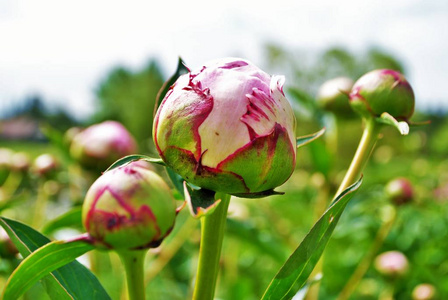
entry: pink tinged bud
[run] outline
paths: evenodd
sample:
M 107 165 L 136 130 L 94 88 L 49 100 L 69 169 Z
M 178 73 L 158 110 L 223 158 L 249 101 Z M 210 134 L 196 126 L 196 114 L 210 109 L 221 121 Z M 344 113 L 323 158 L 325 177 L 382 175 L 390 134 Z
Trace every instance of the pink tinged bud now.
M 378 272 L 386 276 L 395 277 L 399 277 L 404 275 L 408 270 L 409 266 L 407 258 L 401 252 L 395 251 L 390 251 L 379 254 L 375 260 L 375 267 Z
M 127 165 L 114 169 L 105 173 L 95 181 L 87 193 L 83 207 L 83 223 L 87 231 L 96 243 L 101 247 L 117 249 L 138 249 L 158 246 L 163 239 L 171 230 L 174 225 L 176 210 L 175 202 L 170 190 L 162 178 L 152 171 L 133 162 Z
M 201 187 L 231 194 L 262 192 L 272 189 L 282 184 L 290 177 L 295 165 L 295 118 L 290 105 L 283 92 L 284 76 L 270 76 L 249 62 L 239 59 L 226 58 L 221 60 L 213 61 L 200 69 L 180 77 L 167 93 L 157 112 L 154 124 L 154 140 L 158 151 L 165 163 L 190 182 Z
M 114 162 L 124 156 L 132 154 L 137 151 L 137 146 L 135 140 L 122 124 L 114 121 L 105 121 L 105 122 L 93 125 L 80 132 L 73 137 L 70 150 L 72 156 L 85 167 L 87 168 L 99 170 L 104 170 Z
M 415 300 L 430 300 L 435 298 L 436 291 L 433 285 L 425 283 L 421 284 L 420 284 L 415 287 L 412 293 L 412 299 Z
M 415 100 L 412 88 L 403 75 L 397 71 L 385 69 L 370 71 L 355 82 L 350 94 L 350 104 L 354 110 L 366 117 L 370 116 L 379 117 L 386 112 L 398 120 L 406 120 L 410 118 L 414 112 Z
M 33 163 L 33 169 L 36 174 L 40 176 L 50 176 L 56 172 L 59 169 L 60 165 L 59 161 L 53 155 L 49 154 L 42 154 L 35 159 Z
M 341 115 L 353 114 L 353 110 L 351 108 L 349 104 L 349 94 L 353 86 L 354 82 L 350 78 L 346 77 L 338 77 L 327 81 L 322 84 L 318 91 L 316 99 L 319 106 L 325 110 L 332 112 L 336 114 Z
M 404 178 L 396 178 L 388 183 L 385 188 L 386 194 L 388 197 L 394 204 L 399 205 L 405 204 L 411 202 L 414 194 L 412 184 L 408 179 Z
M 17 172 L 24 172 L 28 171 L 29 168 L 31 163 L 30 164 L 30 159 L 28 155 L 26 153 L 22 152 L 17 152 L 19 153 L 15 153 L 12 157 L 12 169 Z

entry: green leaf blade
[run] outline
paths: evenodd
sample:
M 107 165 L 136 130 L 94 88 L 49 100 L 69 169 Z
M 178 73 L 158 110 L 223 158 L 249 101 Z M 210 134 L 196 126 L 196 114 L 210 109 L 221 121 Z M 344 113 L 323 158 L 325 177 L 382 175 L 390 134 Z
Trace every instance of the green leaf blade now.
M 148 156 L 144 155 L 134 154 L 133 155 L 129 155 L 122 158 L 121 158 L 112 164 L 105 172 L 109 171 L 118 167 L 123 166 L 130 163 L 134 161 L 143 160 L 152 163 L 161 164 L 159 165 L 164 165 L 164 161 L 160 158 L 152 158 Z
M 66 299 L 70 299 L 81 300 L 85 299 L 100 300 L 107 300 L 111 299 L 98 280 L 89 270 L 77 261 L 72 262 L 54 271 L 41 280 L 51 299 L 55 299 L 59 300 Z M 5 230 L 23 257 L 26 258 L 32 253 L 41 247 L 50 243 L 49 239 L 30 227 L 22 223 L 5 218 L 0 218 L 0 224 Z
M 263 295 L 262 300 L 273 299 L 283 299 L 295 285 L 302 287 L 306 282 L 308 278 L 321 256 L 338 222 L 338 221 L 348 202 L 362 183 L 361 179 L 341 193 L 327 210 L 316 223 L 298 247 L 288 259 L 273 279 Z

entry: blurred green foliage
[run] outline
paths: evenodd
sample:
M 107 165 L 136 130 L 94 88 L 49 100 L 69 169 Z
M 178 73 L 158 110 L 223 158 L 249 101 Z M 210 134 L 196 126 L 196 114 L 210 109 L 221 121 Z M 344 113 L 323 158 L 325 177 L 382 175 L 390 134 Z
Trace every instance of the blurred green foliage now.
M 152 143 L 152 123 L 156 97 L 159 90 L 165 81 L 160 68 L 156 60 L 150 60 L 142 69 L 134 71 L 124 67 L 116 67 L 107 74 L 102 82 L 100 82 L 96 90 L 96 95 L 98 99 L 98 107 L 97 112 L 91 121 L 95 123 L 106 120 L 115 120 L 121 122 L 129 130 L 139 143 L 140 148 L 145 151 L 151 147 Z

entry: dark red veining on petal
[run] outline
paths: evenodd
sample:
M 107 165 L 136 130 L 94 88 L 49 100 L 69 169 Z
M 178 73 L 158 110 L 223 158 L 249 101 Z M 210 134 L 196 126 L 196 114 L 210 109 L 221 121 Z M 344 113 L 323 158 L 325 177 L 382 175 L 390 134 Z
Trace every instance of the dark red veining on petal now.
M 240 67 L 249 65 L 248 64 L 248 63 L 244 61 L 234 61 L 227 63 L 224 65 L 219 67 L 219 68 L 224 69 L 231 69 Z

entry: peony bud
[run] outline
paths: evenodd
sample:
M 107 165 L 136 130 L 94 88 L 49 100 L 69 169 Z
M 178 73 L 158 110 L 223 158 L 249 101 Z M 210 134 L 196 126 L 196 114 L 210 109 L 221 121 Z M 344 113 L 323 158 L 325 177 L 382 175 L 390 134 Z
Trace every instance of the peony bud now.
M 95 181 L 88 191 L 83 206 L 82 213 L 83 223 L 87 231 L 96 243 L 102 247 L 125 250 L 138 249 L 157 246 L 170 231 L 174 225 L 176 210 L 175 201 L 167 184 L 155 173 L 136 163 L 132 163 L 113 169 L 105 173 Z
M 12 157 L 12 170 L 23 173 L 27 172 L 30 166 L 30 159 L 28 155 L 24 152 L 16 152 Z
M 353 80 L 347 77 L 338 77 L 327 81 L 322 84 L 318 91 L 316 99 L 319 106 L 325 110 L 332 112 L 339 115 L 346 115 L 353 114 L 353 110 L 351 108 L 349 104 L 349 94 L 353 86 Z
M 388 183 L 385 188 L 385 192 L 388 197 L 394 204 L 399 205 L 405 204 L 411 202 L 413 198 L 413 190 L 412 185 L 408 179 L 404 178 L 396 178 Z
M 353 109 L 365 117 L 380 117 L 385 111 L 393 117 L 398 120 L 406 120 L 411 117 L 414 111 L 415 100 L 412 88 L 403 75 L 397 71 L 385 69 L 370 71 L 355 82 L 350 94 L 350 104 Z
M 2 258 L 13 258 L 18 254 L 18 250 L 13 243 L 3 228 L 0 227 L 0 262 Z
M 157 112 L 154 123 L 154 139 L 158 152 L 166 164 L 188 181 L 203 188 L 230 194 L 245 194 L 269 191 L 285 182 L 294 170 L 296 157 L 295 118 L 291 107 L 283 92 L 284 76 L 270 76 L 249 62 L 241 59 L 226 58 L 212 62 L 197 70 L 181 76 L 167 93 Z
M 407 272 L 409 267 L 407 258 L 399 251 L 390 251 L 379 254 L 375 260 L 375 267 L 378 272 L 386 276 L 395 277 L 402 276 Z
M 33 163 L 33 171 L 38 175 L 44 177 L 53 177 L 51 176 L 59 169 L 60 165 L 60 164 L 57 158 L 51 154 L 42 154 L 35 159 Z
M 131 135 L 122 124 L 114 121 L 105 121 L 105 122 L 93 125 L 80 132 L 73 137 L 70 150 L 72 156 L 84 167 L 88 169 L 99 170 L 103 171 L 109 167 L 115 161 L 122 157 L 136 152 L 137 148 L 134 138 Z
M 434 286 L 430 284 L 424 283 L 425 284 L 420 284 L 415 287 L 412 293 L 412 299 L 415 300 L 429 300 L 434 299 L 436 293 L 435 290 Z

